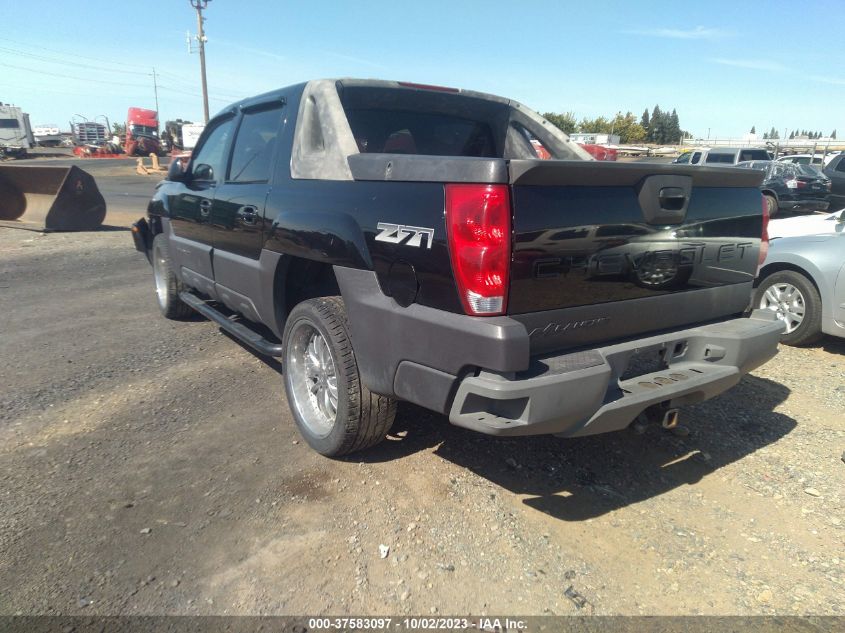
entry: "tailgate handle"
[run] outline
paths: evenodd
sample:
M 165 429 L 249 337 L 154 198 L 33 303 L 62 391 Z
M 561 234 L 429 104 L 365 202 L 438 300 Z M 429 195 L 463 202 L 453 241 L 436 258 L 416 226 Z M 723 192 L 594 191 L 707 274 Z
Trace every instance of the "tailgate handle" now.
M 647 223 L 663 225 L 680 224 L 685 219 L 692 192 L 692 177 L 677 175 L 651 175 L 642 180 L 637 188 L 638 198 L 643 215 Z
M 665 187 L 660 190 L 658 198 L 661 208 L 668 211 L 677 211 L 683 208 L 685 201 L 686 203 L 687 196 L 683 189 L 678 187 Z

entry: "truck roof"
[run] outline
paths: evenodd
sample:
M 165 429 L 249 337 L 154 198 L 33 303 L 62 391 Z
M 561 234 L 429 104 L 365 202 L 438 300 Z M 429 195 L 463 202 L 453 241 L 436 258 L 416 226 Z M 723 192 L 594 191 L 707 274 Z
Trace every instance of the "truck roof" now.
M 509 135 L 511 124 L 521 126 L 537 138 L 558 158 L 589 160 L 594 159 L 558 128 L 535 112 L 516 101 L 495 95 L 469 90 L 398 81 L 348 78 L 314 80 L 280 89 L 238 101 L 220 112 L 214 118 L 238 111 L 260 106 L 274 100 L 285 100 L 293 107 L 298 107 L 291 162 L 291 175 L 295 178 L 337 180 L 354 180 L 350 164 L 352 157 L 367 154 L 367 173 L 382 169 L 382 165 L 373 164 L 395 154 L 386 147 L 367 152 L 354 136 L 346 109 L 367 109 L 404 110 L 425 113 L 442 113 L 452 117 L 468 115 L 468 119 L 479 117 L 490 123 L 497 135 L 497 155 L 471 156 L 451 156 L 451 160 L 467 165 L 472 173 L 484 159 L 489 162 L 506 158 L 536 158 L 536 155 L 507 155 L 515 151 Z M 396 151 L 405 160 L 412 158 L 427 160 L 426 152 Z M 414 94 L 408 96 L 396 95 L 401 92 Z

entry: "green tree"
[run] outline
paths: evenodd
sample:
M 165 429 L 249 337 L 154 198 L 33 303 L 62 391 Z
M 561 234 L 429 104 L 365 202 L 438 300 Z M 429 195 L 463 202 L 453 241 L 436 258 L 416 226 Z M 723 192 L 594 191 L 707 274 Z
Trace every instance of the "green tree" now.
M 126 131 L 126 127 L 124 123 L 113 122 L 112 125 L 112 131 L 113 135 L 117 136 L 121 136 L 125 135 Z
M 576 131 L 577 123 L 573 112 L 557 113 L 548 112 L 543 114 L 544 118 L 557 127 L 565 133 L 570 134 Z
M 836 129 L 834 129 L 831 133 L 830 137 L 832 140 L 836 140 Z
M 649 129 L 648 127 L 647 141 L 658 144 L 663 143 L 664 129 L 664 116 L 658 105 L 655 105 L 651 115 Z
M 611 123 L 612 133 L 619 135 L 621 143 L 640 143 L 644 141 L 646 134 L 646 130 L 641 124 L 637 122 L 636 117 L 630 111 L 625 114 L 618 112 Z
M 681 137 L 681 130 L 679 121 L 679 117 L 674 107 L 670 116 L 669 116 L 666 134 L 664 141 L 664 143 L 680 143 Z
M 795 132 L 794 130 L 790 133 L 789 138 L 791 140 L 795 138 Z
M 752 126 L 751 131 L 750 129 L 750 134 L 756 134 L 756 126 Z
M 768 137 L 770 139 L 778 139 L 780 138 L 778 133 L 774 126 L 773 126 L 769 132 Z
M 643 112 L 640 122 L 640 126 L 647 131 L 650 125 L 650 119 L 647 107 Z
M 612 121 L 602 116 L 600 116 L 594 119 L 583 118 L 578 126 L 578 132 L 595 133 L 610 134 L 612 127 Z

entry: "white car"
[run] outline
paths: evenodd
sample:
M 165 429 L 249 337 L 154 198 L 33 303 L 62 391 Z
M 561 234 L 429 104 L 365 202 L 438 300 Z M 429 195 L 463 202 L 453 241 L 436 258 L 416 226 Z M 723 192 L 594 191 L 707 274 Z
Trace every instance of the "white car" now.
M 832 213 L 802 216 L 771 220 L 768 225 L 768 232 L 770 239 L 774 238 L 800 236 L 836 233 L 842 233 L 845 228 L 845 210 L 841 209 Z
M 802 164 L 810 164 L 819 166 L 828 164 L 840 152 L 837 151 L 824 154 L 817 154 L 813 155 L 809 154 L 798 154 L 782 156 L 776 159 L 779 162 L 784 162 Z

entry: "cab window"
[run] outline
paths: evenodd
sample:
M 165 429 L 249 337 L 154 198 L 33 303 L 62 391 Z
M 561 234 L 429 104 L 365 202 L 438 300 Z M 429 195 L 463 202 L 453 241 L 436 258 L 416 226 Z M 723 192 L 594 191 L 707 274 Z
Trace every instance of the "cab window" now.
M 215 125 L 204 139 L 200 147 L 194 154 L 191 168 L 194 180 L 209 181 L 217 180 L 225 170 L 226 152 L 233 129 L 234 120 L 230 118 Z
M 272 166 L 273 152 L 282 117 L 282 107 L 275 107 L 255 112 L 249 112 L 245 113 L 239 127 L 233 150 L 228 182 L 268 182 Z

